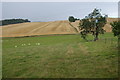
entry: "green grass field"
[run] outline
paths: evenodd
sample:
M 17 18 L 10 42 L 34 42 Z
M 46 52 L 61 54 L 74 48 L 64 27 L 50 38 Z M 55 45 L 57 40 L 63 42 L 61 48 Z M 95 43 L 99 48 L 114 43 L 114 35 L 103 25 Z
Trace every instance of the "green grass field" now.
M 30 37 L 20 38 L 3 38 L 3 52 L 2 57 L 3 61 L 3 67 L 2 69 L 3 73 L 3 78 L 114 78 L 118 77 L 118 62 L 117 43 L 117 38 L 112 35 L 114 34 L 110 33 L 107 33 L 103 35 L 100 35 L 100 39 L 98 41 L 94 42 L 93 41 L 87 42 L 83 40 L 80 36 L 81 35 L 69 35 L 49 36 Z M 90 36 L 89 39 L 91 38 Z M 24 44 L 26 45 L 21 45 Z

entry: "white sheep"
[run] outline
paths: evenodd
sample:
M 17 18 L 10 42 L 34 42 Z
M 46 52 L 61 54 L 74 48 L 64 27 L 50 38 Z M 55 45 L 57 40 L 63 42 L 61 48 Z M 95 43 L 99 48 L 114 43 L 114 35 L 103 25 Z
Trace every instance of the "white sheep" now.
M 15 48 L 17 47 L 16 45 Z
M 31 45 L 29 42 L 28 45 Z
M 40 45 L 40 43 L 36 43 L 36 45 Z
M 40 43 L 37 44 L 40 45 Z

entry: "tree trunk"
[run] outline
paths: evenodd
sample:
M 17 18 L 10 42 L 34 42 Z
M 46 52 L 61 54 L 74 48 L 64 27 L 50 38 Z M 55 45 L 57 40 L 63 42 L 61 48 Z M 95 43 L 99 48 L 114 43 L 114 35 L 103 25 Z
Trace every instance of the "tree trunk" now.
M 99 31 L 97 26 L 96 29 L 94 41 L 98 40 L 98 37 Z
M 120 51 L 120 37 L 118 37 L 118 54 Z
M 98 40 L 98 32 L 96 32 L 95 36 L 94 41 Z

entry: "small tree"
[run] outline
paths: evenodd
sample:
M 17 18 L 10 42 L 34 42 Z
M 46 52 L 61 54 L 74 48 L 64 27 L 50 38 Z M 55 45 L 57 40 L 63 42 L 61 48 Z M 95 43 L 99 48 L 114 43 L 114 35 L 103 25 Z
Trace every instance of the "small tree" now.
M 75 22 L 75 18 L 73 16 L 69 16 L 68 20 L 71 22 Z
M 94 37 L 94 41 L 98 40 L 98 38 L 99 34 L 103 34 L 105 31 L 104 32 L 103 28 L 106 23 L 106 17 L 101 15 L 100 10 L 95 8 L 92 13 L 88 14 L 88 16 L 85 16 L 85 18 L 81 20 L 79 28 L 80 26 L 81 30 L 81 34 L 82 36 L 81 37 L 85 39 L 86 39 L 87 34 L 89 34 L 89 33 L 93 35 Z
M 116 37 L 120 38 L 120 21 L 115 21 L 109 24 L 112 26 L 112 31 L 114 34 L 114 36 L 118 36 Z
M 109 24 L 112 26 L 112 32 L 115 34 L 113 35 L 118 37 L 118 46 L 120 51 L 120 19 L 119 21 L 115 21 Z

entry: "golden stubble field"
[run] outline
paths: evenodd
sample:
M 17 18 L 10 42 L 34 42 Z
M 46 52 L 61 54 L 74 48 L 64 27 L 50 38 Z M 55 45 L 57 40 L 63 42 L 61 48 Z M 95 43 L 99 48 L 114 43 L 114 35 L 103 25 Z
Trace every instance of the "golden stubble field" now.
M 74 22 L 70 24 L 69 21 L 65 20 L 61 21 L 57 21 L 45 22 L 33 22 L 27 23 L 13 24 L 0 27 L 0 30 L 2 30 L 2 33 L 0 33 L 0 37 L 13 37 L 26 36 L 41 35 L 57 34 L 76 34 L 80 32 L 80 30 L 78 26 L 79 26 L 79 21 Z M 110 27 L 110 23 L 117 20 L 117 18 L 108 18 L 107 21 L 107 23 L 104 27 L 104 28 L 106 31 L 107 32 L 111 32 L 112 30 L 111 25 Z

